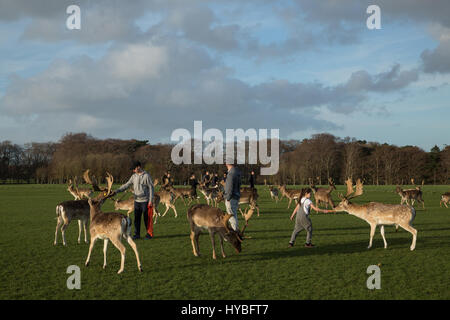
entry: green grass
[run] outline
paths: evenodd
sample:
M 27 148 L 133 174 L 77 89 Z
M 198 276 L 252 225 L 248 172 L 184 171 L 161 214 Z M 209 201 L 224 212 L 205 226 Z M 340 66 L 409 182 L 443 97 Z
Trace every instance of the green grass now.
M 311 249 L 303 247 L 305 233 L 300 233 L 295 248 L 286 248 L 294 225 L 289 219 L 293 206 L 288 211 L 286 199 L 277 204 L 270 200 L 267 188 L 259 187 L 261 215 L 252 217 L 246 233 L 253 238 L 244 240 L 242 254 L 236 254 L 229 244 L 225 243 L 227 258 L 223 259 L 219 253 L 217 261 L 213 261 L 209 236 L 206 232 L 200 238 L 201 257 L 193 257 L 185 209 L 181 201 L 177 202 L 178 218 L 171 211 L 155 225 L 155 238 L 149 241 L 136 241 L 144 270 L 143 274 L 138 272 L 133 251 L 125 242 L 126 252 L 125 271 L 119 276 L 120 255 L 117 249 L 110 244 L 108 252 L 108 268 L 102 269 L 103 260 L 102 241 L 96 241 L 89 268 L 83 266 L 88 252 L 88 244 L 77 244 L 78 224 L 72 222 L 66 233 L 67 247 L 53 245 L 55 228 L 55 204 L 72 198 L 62 185 L 0 185 L 0 212 L 2 231 L 0 235 L 0 299 L 304 299 L 450 299 L 450 209 L 439 207 L 440 194 L 448 190 L 449 186 L 424 186 L 425 211 L 418 207 L 414 225 L 418 232 L 416 251 L 409 251 L 412 236 L 403 229 L 396 233 L 394 227 L 386 227 L 388 249 L 384 249 L 378 228 L 372 249 L 368 250 L 369 224 L 345 213 L 333 214 L 312 214 L 313 229 L 313 242 L 318 247 Z M 398 203 L 400 199 L 392 186 L 380 187 L 366 186 L 364 195 L 354 201 L 360 203 L 370 201 Z M 368 266 L 381 263 L 381 290 L 368 290 L 366 286 Z M 67 290 L 66 283 L 69 276 L 66 272 L 68 265 L 78 265 L 81 269 L 81 290 Z M 103 210 L 113 210 L 112 201 L 104 205 Z M 334 199 L 337 203 L 337 192 L 333 192 Z M 344 186 L 338 186 L 338 191 L 344 191 Z M 244 220 L 239 216 L 241 227 Z

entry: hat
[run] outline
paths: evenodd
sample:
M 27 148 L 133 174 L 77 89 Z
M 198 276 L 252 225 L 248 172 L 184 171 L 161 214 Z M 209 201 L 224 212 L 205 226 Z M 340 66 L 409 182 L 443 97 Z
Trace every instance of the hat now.
M 136 168 L 136 167 L 140 167 L 142 166 L 140 161 L 133 161 L 132 166 L 130 169 L 132 169 L 132 170 Z

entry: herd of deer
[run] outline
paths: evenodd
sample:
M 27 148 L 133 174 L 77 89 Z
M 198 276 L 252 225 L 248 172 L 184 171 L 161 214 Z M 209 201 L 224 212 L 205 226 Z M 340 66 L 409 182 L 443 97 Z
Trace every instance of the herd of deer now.
M 58 231 L 60 228 L 63 245 L 66 245 L 65 231 L 72 220 L 78 220 L 79 225 L 78 244 L 84 229 L 84 241 L 88 243 L 86 228 L 89 220 L 90 242 L 89 251 L 85 266 L 89 265 L 92 248 L 97 239 L 104 239 L 104 264 L 102 268 L 106 268 L 106 255 L 107 247 L 109 240 L 121 253 L 121 264 L 118 274 L 124 271 L 125 248 L 120 239 L 125 238 L 135 252 L 138 269 L 142 271 L 140 260 L 136 245 L 131 236 L 131 220 L 129 216 L 134 209 L 134 198 L 122 199 L 115 199 L 111 197 L 113 178 L 108 172 L 106 178 L 107 186 L 102 188 L 98 184 L 95 177 L 90 177 L 88 169 L 83 174 L 84 181 L 93 187 L 89 189 L 82 189 L 78 187 L 77 179 L 69 180 L 67 189 L 76 199 L 59 203 L 56 207 L 57 223 L 54 244 L 57 244 Z M 194 255 L 199 256 L 198 238 L 202 229 L 207 229 L 210 233 L 213 250 L 213 259 L 216 259 L 215 246 L 215 234 L 219 234 L 222 254 L 224 258 L 223 241 L 227 241 L 235 248 L 237 252 L 241 252 L 241 244 L 244 238 L 244 232 L 249 220 L 256 210 L 259 217 L 258 195 L 257 190 L 252 188 L 242 188 L 240 204 L 248 204 L 244 212 L 239 209 L 245 221 L 245 225 L 241 231 L 236 232 L 229 227 L 228 221 L 231 216 L 222 211 L 218 206 L 223 199 L 223 188 L 218 187 L 210 188 L 200 183 L 199 190 L 205 197 L 207 204 L 199 204 L 199 197 L 194 195 L 190 189 L 170 186 L 154 193 L 154 222 L 161 215 L 157 209 L 160 203 L 165 204 L 166 210 L 163 216 L 172 208 L 177 218 L 177 212 L 174 203 L 179 197 L 186 206 L 185 198 L 189 200 L 188 205 L 197 200 L 197 204 L 189 208 L 187 215 L 191 231 L 190 236 Z M 363 194 L 363 183 L 359 178 L 356 182 L 355 190 L 351 178 L 346 181 L 347 191 L 346 195 L 339 194 L 340 202 L 336 207 L 330 195 L 336 188 L 332 179 L 328 180 L 329 188 L 318 188 L 310 182 L 310 186 L 315 198 L 316 206 L 321 204 L 330 205 L 334 212 L 344 211 L 366 221 L 370 226 L 370 237 L 368 249 L 372 246 L 372 242 L 376 227 L 379 225 L 385 249 L 387 245 L 384 233 L 384 225 L 394 225 L 400 227 L 412 234 L 413 238 L 410 249 L 414 251 L 418 231 L 411 226 L 416 214 L 413 206 L 415 201 L 420 202 L 424 205 L 421 188 L 407 189 L 396 188 L 396 192 L 400 195 L 402 201 L 399 205 L 371 202 L 363 204 L 353 204 L 350 200 Z M 269 186 L 270 197 L 278 203 L 284 196 L 289 200 L 288 209 L 293 200 L 298 200 L 304 189 L 287 189 L 285 185 Z M 116 212 L 103 212 L 100 208 L 109 197 L 113 200 L 115 210 L 127 210 L 127 215 Z M 450 192 L 442 195 L 440 206 L 444 205 L 448 208 L 447 204 L 450 200 Z M 94 192 L 101 192 L 95 197 Z M 159 184 L 156 178 L 154 185 Z

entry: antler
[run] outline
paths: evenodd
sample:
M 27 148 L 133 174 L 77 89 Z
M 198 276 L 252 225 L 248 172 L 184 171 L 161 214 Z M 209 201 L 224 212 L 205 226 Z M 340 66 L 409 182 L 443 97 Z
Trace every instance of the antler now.
M 348 200 L 354 198 L 363 194 L 363 182 L 359 178 L 357 179 L 355 191 L 353 191 L 352 179 L 350 178 L 349 177 L 346 181 L 347 187 L 347 195 L 344 197 Z
M 89 176 L 89 169 L 88 169 L 84 172 L 83 177 L 86 183 L 91 185 L 94 191 L 98 191 L 103 192 L 107 190 L 108 189 L 103 188 L 99 188 L 98 184 L 94 176 L 92 179 L 92 181 L 90 177 Z
M 353 189 L 352 178 L 349 177 L 346 181 L 347 189 L 347 193 L 345 197 L 347 198 L 349 196 L 353 193 Z
M 108 197 L 111 193 L 111 191 L 114 180 L 113 176 L 108 172 L 106 173 L 107 175 L 106 179 L 107 183 L 107 192 L 106 197 Z
M 228 227 L 228 222 L 231 217 L 231 215 L 229 214 L 225 214 L 223 217 L 223 223 L 225 228 L 227 232 L 231 232 L 230 231 Z

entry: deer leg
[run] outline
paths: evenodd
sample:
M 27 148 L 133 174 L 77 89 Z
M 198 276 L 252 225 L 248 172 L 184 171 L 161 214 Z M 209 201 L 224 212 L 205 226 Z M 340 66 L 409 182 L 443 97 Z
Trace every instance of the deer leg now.
M 215 236 L 214 232 L 210 230 L 210 232 L 209 230 L 212 245 L 213 253 L 212 257 L 215 261 L 216 257 L 215 246 Z
M 58 230 L 61 226 L 63 223 L 62 219 L 59 217 L 58 217 L 55 234 L 54 246 L 55 245 L 57 244 L 57 238 Z
M 169 209 L 171 207 L 166 203 L 165 202 L 166 210 L 162 216 L 164 217 Z
M 88 254 L 85 264 L 86 268 L 89 265 L 91 253 L 96 240 L 98 239 L 96 237 L 91 236 L 91 240 Z
M 199 256 L 198 252 L 197 251 L 195 241 L 195 235 L 194 231 L 191 231 L 190 238 L 191 238 L 191 242 L 193 250 L 194 257 L 195 256 Z
M 288 208 L 287 206 L 288 210 L 289 209 L 291 204 L 292 198 L 289 198 Z
M 223 241 L 223 237 L 220 237 L 220 242 L 222 257 L 225 258 L 226 258 L 226 256 L 224 250 Z
M 127 236 L 127 241 L 129 245 L 130 245 L 134 252 L 136 257 L 138 269 L 141 273 L 143 271 L 139 256 L 137 249 L 137 247 L 135 243 L 130 236 Z
M 85 239 L 85 243 L 88 243 L 86 230 L 87 228 L 87 220 L 86 220 L 84 221 L 83 222 L 83 226 Z
M 384 228 L 383 224 L 380 228 L 380 232 L 384 242 L 384 247 L 386 250 L 387 246 L 387 243 L 385 237 Z
M 403 229 L 411 233 L 413 236 L 412 245 L 411 243 L 410 250 L 413 251 L 415 249 L 417 236 L 417 230 L 410 225 L 405 225 L 407 226 L 400 225 Z
M 177 213 L 176 208 L 172 203 L 171 207 L 174 211 L 175 215 L 175 218 L 177 218 Z
M 372 246 L 373 237 L 375 233 L 376 228 L 376 224 L 371 224 L 370 227 L 371 227 L 370 236 L 369 244 L 368 248 L 369 250 Z
M 67 229 L 69 222 L 67 221 L 65 221 L 61 228 L 62 239 L 63 241 L 63 245 L 66 246 L 65 231 Z
M 106 239 L 108 238 L 104 239 L 104 246 L 103 250 L 104 254 L 104 262 L 103 269 L 106 269 L 107 261 L 107 257 L 106 259 L 107 253 L 108 239 Z
M 80 220 L 78 220 L 79 231 L 78 240 L 78 244 L 80 244 L 80 241 L 82 229 L 82 221 Z
M 111 239 L 111 241 L 118 250 L 120 251 L 121 255 L 121 265 L 119 271 L 117 272 L 118 274 L 122 273 L 124 269 L 125 255 L 126 248 L 125 247 L 120 240 L 120 237 L 115 238 L 117 239 Z

